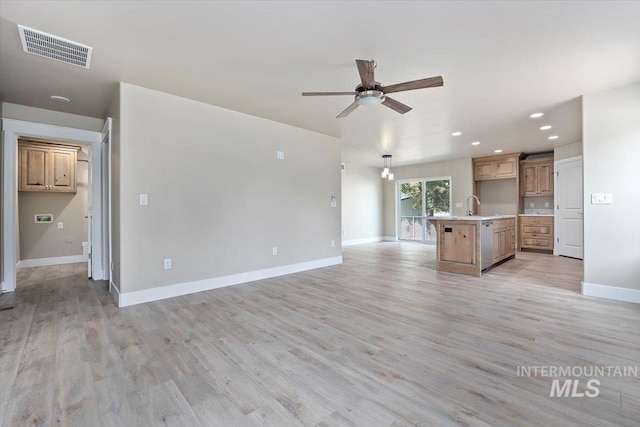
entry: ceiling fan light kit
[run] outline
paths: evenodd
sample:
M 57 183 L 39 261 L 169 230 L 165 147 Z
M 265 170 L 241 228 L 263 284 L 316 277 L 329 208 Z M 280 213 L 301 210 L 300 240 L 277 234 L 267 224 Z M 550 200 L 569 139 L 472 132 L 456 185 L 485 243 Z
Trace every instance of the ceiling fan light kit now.
M 337 116 L 337 118 L 344 118 L 359 106 L 374 106 L 382 104 L 403 115 L 412 109 L 412 108 L 393 99 L 386 94 L 404 91 L 427 88 L 443 86 L 443 80 L 441 76 L 433 77 L 386 86 L 382 85 L 374 79 L 374 70 L 376 66 L 375 61 L 363 60 L 356 60 L 358 71 L 362 82 L 356 87 L 354 92 L 303 92 L 301 96 L 320 96 L 351 95 L 355 96 L 354 102 Z
M 366 90 L 368 91 L 357 92 L 356 97 L 357 103 L 363 106 L 369 107 L 373 106 L 380 105 L 385 99 L 383 92 L 375 90 Z

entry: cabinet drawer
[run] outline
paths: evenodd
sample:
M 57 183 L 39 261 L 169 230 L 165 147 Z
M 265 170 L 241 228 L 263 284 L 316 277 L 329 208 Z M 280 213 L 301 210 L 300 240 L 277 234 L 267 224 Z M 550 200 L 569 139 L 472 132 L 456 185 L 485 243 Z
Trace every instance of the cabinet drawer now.
M 493 228 L 494 230 L 498 230 L 508 228 L 514 228 L 515 226 L 515 219 L 499 219 L 493 221 Z
M 520 217 L 521 224 L 526 225 L 535 225 L 540 224 L 549 225 L 553 225 L 554 217 L 550 216 L 539 216 L 541 217 L 533 216 L 522 216 L 524 217 Z
M 524 236 L 523 239 L 523 246 L 535 248 L 546 249 L 553 249 L 553 244 L 551 239 L 528 237 Z
M 538 235 L 545 235 L 545 237 L 552 237 L 552 226 L 548 225 L 523 225 L 523 233 L 525 236 L 530 235 L 535 238 Z

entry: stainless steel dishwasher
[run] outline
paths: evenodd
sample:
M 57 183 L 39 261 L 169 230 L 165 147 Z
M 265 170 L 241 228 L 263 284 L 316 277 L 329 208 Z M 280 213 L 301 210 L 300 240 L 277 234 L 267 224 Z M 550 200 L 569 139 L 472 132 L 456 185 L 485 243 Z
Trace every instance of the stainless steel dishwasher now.
M 493 220 L 486 220 L 481 222 L 481 233 L 480 237 L 481 241 L 481 255 L 480 253 L 481 261 L 481 270 L 485 269 L 492 265 L 493 255 Z

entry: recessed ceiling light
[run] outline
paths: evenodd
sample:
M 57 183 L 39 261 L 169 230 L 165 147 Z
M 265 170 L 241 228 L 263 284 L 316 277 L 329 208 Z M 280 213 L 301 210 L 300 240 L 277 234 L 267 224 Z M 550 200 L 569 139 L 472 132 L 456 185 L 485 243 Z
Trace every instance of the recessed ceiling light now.
M 70 102 L 70 99 L 66 97 L 57 95 L 54 95 L 50 97 L 53 101 L 59 102 L 66 103 Z
M 556 135 L 551 135 L 553 136 L 549 136 L 548 139 L 553 140 L 558 139 L 558 136 Z
M 496 153 L 500 153 L 504 150 L 500 149 L 497 149 L 493 151 Z
M 475 141 L 470 144 L 472 145 L 480 145 L 480 142 L 479 141 Z
M 455 136 L 460 136 L 462 133 L 458 131 L 454 132 L 450 135 Z
M 538 113 L 534 113 L 529 116 L 532 118 L 538 118 L 543 116 L 544 114 L 540 112 L 536 112 Z
M 542 126 L 538 129 L 543 130 L 548 130 L 552 128 L 552 126 L 550 125 L 546 125 Z

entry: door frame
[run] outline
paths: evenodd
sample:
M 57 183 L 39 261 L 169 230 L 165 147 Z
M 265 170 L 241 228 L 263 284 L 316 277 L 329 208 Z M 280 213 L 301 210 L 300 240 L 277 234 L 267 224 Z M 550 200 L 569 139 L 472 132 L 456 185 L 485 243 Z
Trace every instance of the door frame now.
M 10 119 L 2 119 L 2 175 L 3 179 L 2 194 L 2 251 L 3 255 L 2 274 L 2 280 L 0 284 L 0 292 L 10 292 L 16 290 L 16 246 L 18 234 L 17 226 L 17 213 L 18 137 L 30 137 L 50 139 L 87 145 L 91 145 L 92 186 L 90 190 L 93 194 L 95 212 L 92 223 L 94 238 L 92 251 L 95 256 L 92 271 L 92 279 L 99 280 L 104 279 L 103 252 L 108 250 L 107 245 L 102 236 L 102 205 L 103 201 L 101 164 L 102 144 L 102 133 L 98 132 L 53 125 Z
M 554 204 L 557 206 L 554 206 L 554 242 L 553 256 L 559 256 L 558 249 L 558 232 L 559 228 L 557 195 L 559 194 L 558 175 L 558 165 L 568 163 L 579 160 L 582 160 L 583 164 L 583 178 L 583 193 L 584 191 L 584 161 L 582 155 L 572 157 L 568 158 L 554 161 Z M 583 218 L 583 260 L 584 258 L 584 216 Z M 583 213 L 584 211 L 584 194 L 582 194 L 583 204 Z

